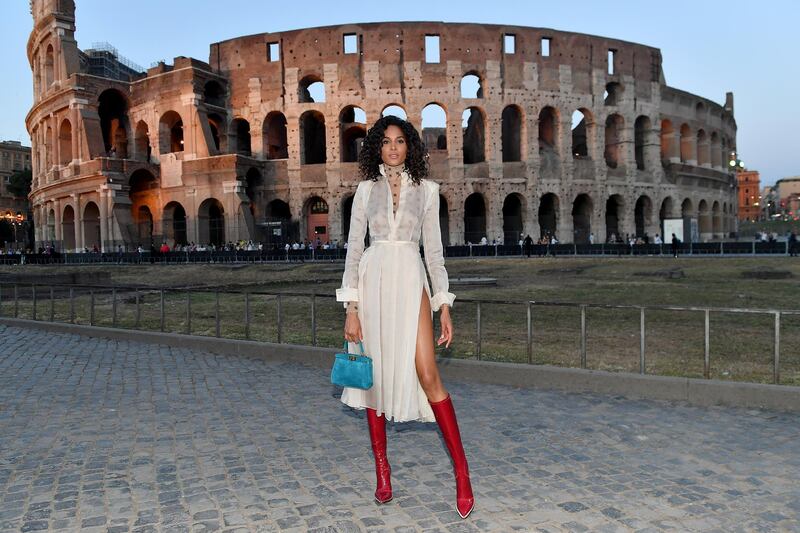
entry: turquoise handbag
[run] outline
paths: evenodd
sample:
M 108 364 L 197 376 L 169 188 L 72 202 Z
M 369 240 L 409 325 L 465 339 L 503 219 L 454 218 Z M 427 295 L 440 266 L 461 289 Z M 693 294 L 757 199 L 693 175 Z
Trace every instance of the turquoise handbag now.
M 362 341 L 358 343 L 360 348 L 361 354 L 356 354 L 348 353 L 348 344 L 345 340 L 342 353 L 336 353 L 334 362 L 331 373 L 331 383 L 343 387 L 357 388 L 367 390 L 373 386 L 373 370 L 372 359 L 364 354 L 364 349 Z

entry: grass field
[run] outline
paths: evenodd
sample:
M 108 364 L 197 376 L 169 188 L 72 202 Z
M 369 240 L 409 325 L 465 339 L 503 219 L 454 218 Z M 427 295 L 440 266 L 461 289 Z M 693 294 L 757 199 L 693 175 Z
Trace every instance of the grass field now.
M 445 357 L 477 358 L 476 304 L 464 299 L 481 300 L 481 359 L 527 363 L 527 300 L 533 300 L 533 363 L 578 367 L 581 361 L 580 308 L 538 304 L 548 302 L 598 304 L 696 306 L 786 310 L 800 310 L 800 260 L 793 258 L 598 258 L 456 259 L 446 262 L 451 279 L 484 277 L 497 279 L 496 286 L 454 285 L 451 290 L 458 295 L 453 311 L 455 339 L 449 350 L 437 350 Z M 48 285 L 70 273 L 80 280 L 97 280 L 105 284 L 142 287 L 139 291 L 118 289 L 116 301 L 116 326 L 161 330 L 160 288 L 191 288 L 209 291 L 166 290 L 164 298 L 164 331 L 215 336 L 217 314 L 220 318 L 220 334 L 225 337 L 278 341 L 278 298 L 256 292 L 281 293 L 281 342 L 311 344 L 311 294 L 315 296 L 316 335 L 317 345 L 340 347 L 344 313 L 332 296 L 341 279 L 342 263 L 311 264 L 131 266 L 38 266 L 0 268 L 0 282 L 16 275 L 34 276 L 38 284 L 36 318 L 49 320 L 51 303 Z M 710 378 L 727 380 L 773 382 L 774 314 L 710 313 Z M 704 312 L 648 310 L 646 314 L 646 373 L 675 376 L 704 377 Z M 640 310 L 589 308 L 586 312 L 586 368 L 634 372 L 639 372 Z M 781 315 L 781 384 L 800 385 L 800 315 Z M 71 313 L 68 292 L 56 290 L 52 303 L 55 320 L 90 323 L 90 289 L 75 289 Z M 110 291 L 95 289 L 94 324 L 112 326 L 114 306 Z M 27 318 L 34 316 L 30 285 L 19 285 L 17 315 Z M 14 314 L 11 287 L 2 286 L 0 313 L 7 316 Z M 250 331 L 246 331 L 244 291 L 249 291 Z

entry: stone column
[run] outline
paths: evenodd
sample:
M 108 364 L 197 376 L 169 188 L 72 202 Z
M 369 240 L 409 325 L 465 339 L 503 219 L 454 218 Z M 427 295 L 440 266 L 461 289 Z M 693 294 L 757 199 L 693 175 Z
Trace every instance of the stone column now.
M 100 246 L 101 252 L 106 252 L 113 251 L 113 247 L 110 247 L 109 239 L 109 222 L 108 199 L 107 185 L 102 185 L 99 192 L 100 194 L 99 198 L 100 224 Z
M 77 193 L 73 193 L 72 196 L 74 204 L 74 216 L 75 246 L 76 250 L 82 250 L 84 246 L 83 239 L 83 211 L 80 202 L 80 195 Z

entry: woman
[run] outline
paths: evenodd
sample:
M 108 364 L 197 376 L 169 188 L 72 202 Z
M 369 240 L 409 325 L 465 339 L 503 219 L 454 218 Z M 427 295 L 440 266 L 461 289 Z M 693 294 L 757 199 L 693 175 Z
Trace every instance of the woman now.
M 427 153 L 418 133 L 410 123 L 396 117 L 382 117 L 368 132 L 359 157 L 359 169 L 363 180 L 358 186 L 353 202 L 342 288 L 337 289 L 337 301 L 346 302 L 345 339 L 351 343 L 363 340 L 366 353 L 373 358 L 374 386 L 368 390 L 345 388 L 341 398 L 342 402 L 356 409 L 366 409 L 377 479 L 376 500 L 384 504 L 392 499 L 390 468 L 386 453 L 386 417 L 398 422 L 417 420 L 438 423 L 454 465 L 457 496 L 456 510 L 463 519 L 473 510 L 474 502 L 465 455 L 452 402 L 440 379 L 434 353 L 432 316 L 434 311 L 441 310 L 441 335 L 437 342 L 449 347 L 453 334 L 450 309 L 456 296 L 449 292 L 448 276 L 444 266 L 439 220 L 439 185 L 428 179 Z M 421 236 L 433 291 L 429 287 L 419 248 Z M 370 246 L 364 251 L 364 240 L 369 226 Z M 355 353 L 357 346 L 351 345 L 348 350 Z

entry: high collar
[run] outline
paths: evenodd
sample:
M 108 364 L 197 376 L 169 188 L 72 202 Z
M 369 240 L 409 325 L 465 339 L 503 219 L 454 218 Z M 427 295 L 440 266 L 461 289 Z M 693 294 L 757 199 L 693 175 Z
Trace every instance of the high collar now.
M 387 178 L 386 168 L 384 164 L 385 163 L 380 163 L 379 166 L 379 171 L 381 175 L 385 178 Z M 411 179 L 404 166 L 404 168 L 401 172 L 401 177 L 403 177 L 407 180 Z

